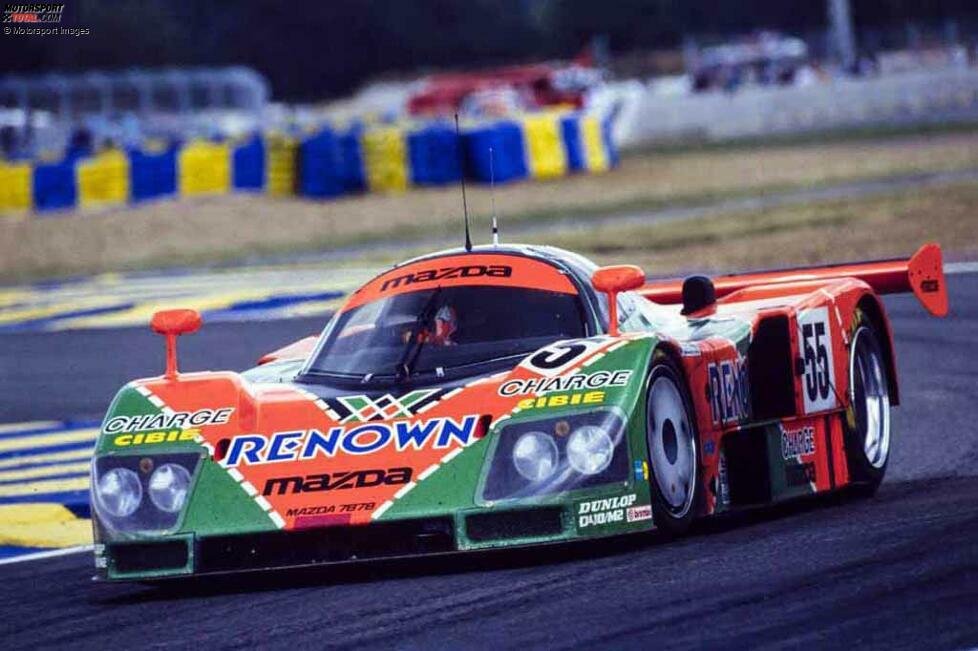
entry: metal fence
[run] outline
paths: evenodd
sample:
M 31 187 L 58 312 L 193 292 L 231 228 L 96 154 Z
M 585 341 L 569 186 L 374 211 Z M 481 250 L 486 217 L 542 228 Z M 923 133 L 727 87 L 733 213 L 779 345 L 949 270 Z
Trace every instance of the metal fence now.
M 241 133 L 260 128 L 269 103 L 270 91 L 266 79 L 252 69 L 241 67 L 220 68 L 169 68 L 158 70 L 133 69 L 115 72 L 92 71 L 79 74 L 47 74 L 36 76 L 0 75 L 0 156 L 32 158 L 49 150 L 63 149 L 80 129 L 99 139 L 127 145 L 153 135 L 187 137 L 206 136 L 231 130 Z

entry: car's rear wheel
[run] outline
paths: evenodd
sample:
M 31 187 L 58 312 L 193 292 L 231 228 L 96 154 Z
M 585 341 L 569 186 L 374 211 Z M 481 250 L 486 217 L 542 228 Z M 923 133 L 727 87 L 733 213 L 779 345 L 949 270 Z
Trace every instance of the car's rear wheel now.
M 876 332 L 868 320 L 860 317 L 850 348 L 849 359 L 849 406 L 846 417 L 846 445 L 849 470 L 853 481 L 861 491 L 870 494 L 874 493 L 884 478 L 889 458 L 891 433 L 889 387 L 886 365 Z
M 678 370 L 668 359 L 664 358 L 655 364 L 650 375 L 647 396 L 647 413 L 646 432 L 649 458 L 653 519 L 656 527 L 670 534 L 681 534 L 688 528 L 694 518 L 700 495 L 697 433 L 689 396 Z

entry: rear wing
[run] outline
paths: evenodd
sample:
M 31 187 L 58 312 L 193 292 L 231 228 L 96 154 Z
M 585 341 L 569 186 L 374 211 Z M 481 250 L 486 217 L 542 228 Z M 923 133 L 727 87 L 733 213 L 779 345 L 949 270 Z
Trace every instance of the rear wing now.
M 856 278 L 867 283 L 879 294 L 888 294 L 913 292 L 926 310 L 935 316 L 944 317 L 948 311 L 948 301 L 940 245 L 928 242 L 909 258 L 755 272 L 717 277 L 713 279 L 717 299 L 745 288 L 761 285 L 786 284 L 805 281 Z M 682 304 L 682 279 L 668 279 L 647 284 L 635 291 L 649 299 L 660 304 Z

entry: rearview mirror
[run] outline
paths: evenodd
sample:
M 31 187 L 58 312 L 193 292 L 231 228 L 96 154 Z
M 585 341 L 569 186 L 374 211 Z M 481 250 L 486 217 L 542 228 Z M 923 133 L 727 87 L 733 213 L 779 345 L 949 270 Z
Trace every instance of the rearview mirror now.
M 613 292 L 629 291 L 640 287 L 645 284 L 645 273 L 641 268 L 635 265 L 617 265 L 598 268 L 592 275 L 592 284 L 596 290 L 604 293 Z
M 196 310 L 188 309 L 175 309 L 156 312 L 152 315 L 151 328 L 155 333 L 163 335 L 177 335 L 190 334 L 198 331 L 201 325 L 201 316 Z
M 153 331 L 166 337 L 166 367 L 164 377 L 170 380 L 176 380 L 178 374 L 176 348 L 176 336 L 193 333 L 199 330 L 202 320 L 198 311 L 191 309 L 173 309 L 154 313 L 150 324 Z
M 623 291 L 628 291 L 639 288 L 645 284 L 645 273 L 641 268 L 635 265 L 615 265 L 598 268 L 593 274 L 591 279 L 592 285 L 596 290 L 607 294 L 609 303 L 609 335 L 618 336 L 617 309 L 617 294 Z

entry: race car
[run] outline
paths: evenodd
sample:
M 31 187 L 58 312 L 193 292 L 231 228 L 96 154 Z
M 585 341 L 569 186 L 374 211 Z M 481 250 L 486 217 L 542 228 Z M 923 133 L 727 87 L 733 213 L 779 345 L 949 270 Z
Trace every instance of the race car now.
M 912 291 L 930 313 L 943 317 L 948 308 L 940 247 L 929 243 L 909 259 L 649 282 L 640 267 L 625 265 L 600 268 L 575 253 L 544 246 L 498 245 L 450 250 L 416 258 L 381 273 L 350 295 L 319 334 L 270 353 L 247 372 L 178 372 L 175 338 L 198 330 L 202 317 L 192 309 L 157 312 L 151 328 L 166 338 L 167 360 L 164 375 L 130 382 L 119 391 L 104 418 L 92 465 L 92 495 L 97 579 L 149 581 L 174 577 L 536 545 L 658 530 L 675 537 L 700 518 L 849 487 L 871 494 L 884 478 L 892 441 L 890 407 L 900 403 L 892 335 L 880 294 Z

